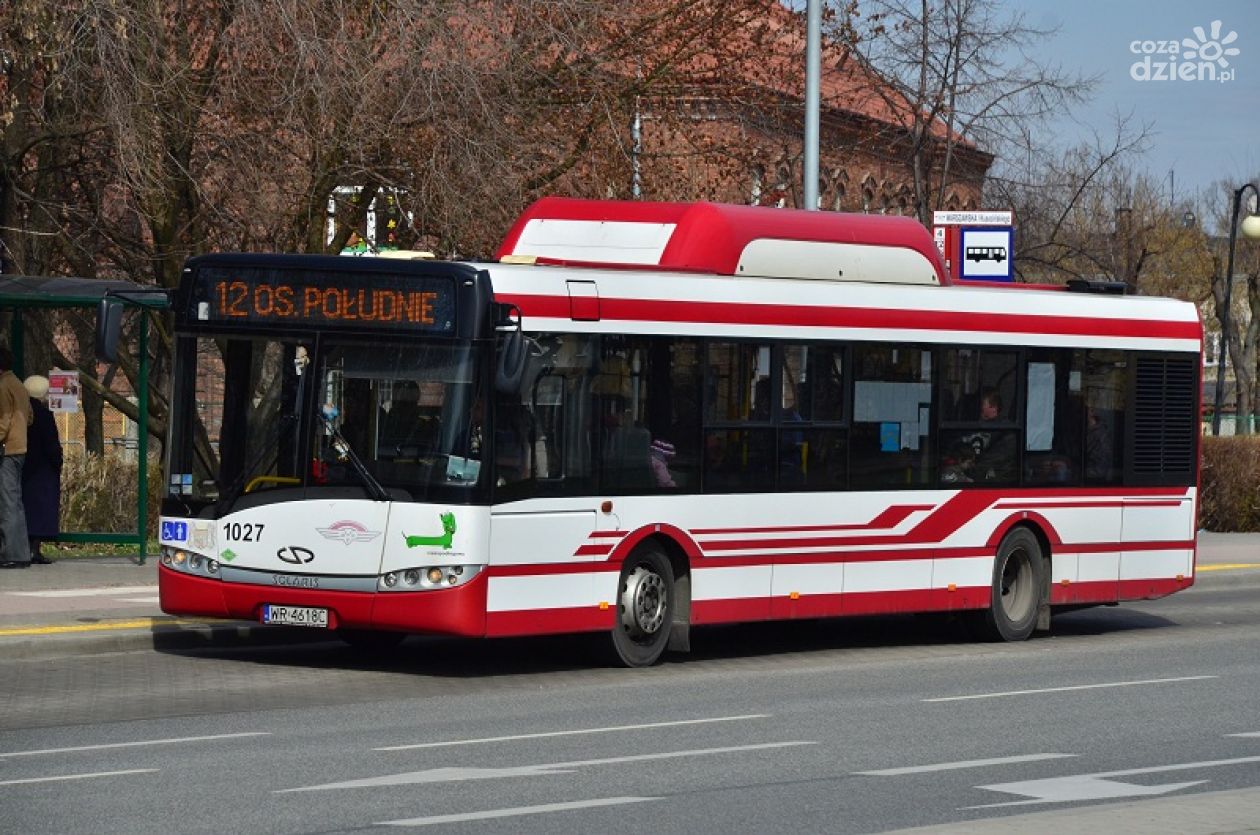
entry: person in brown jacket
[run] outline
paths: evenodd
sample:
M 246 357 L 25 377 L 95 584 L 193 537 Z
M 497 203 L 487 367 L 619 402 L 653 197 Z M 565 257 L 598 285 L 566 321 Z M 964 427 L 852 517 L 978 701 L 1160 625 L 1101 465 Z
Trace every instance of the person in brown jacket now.
M 13 372 L 13 355 L 7 347 L 0 346 L 0 568 L 26 568 L 30 566 L 29 544 L 21 493 L 22 469 L 27 449 L 27 431 L 33 419 L 28 394 L 24 385 Z

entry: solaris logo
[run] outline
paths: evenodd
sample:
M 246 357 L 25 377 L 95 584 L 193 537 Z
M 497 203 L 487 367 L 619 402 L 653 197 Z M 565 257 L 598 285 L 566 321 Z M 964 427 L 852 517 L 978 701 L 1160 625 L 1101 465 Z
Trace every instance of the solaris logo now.
M 1144 56 L 1130 66 L 1130 77 L 1137 81 L 1208 81 L 1227 82 L 1235 79 L 1235 70 L 1230 68 L 1229 58 L 1240 54 L 1240 49 L 1230 45 L 1238 39 L 1238 33 L 1231 30 L 1222 37 L 1222 21 L 1214 20 L 1208 28 L 1197 26 L 1193 29 L 1194 37 L 1165 40 L 1135 40 L 1130 43 L 1130 53 Z

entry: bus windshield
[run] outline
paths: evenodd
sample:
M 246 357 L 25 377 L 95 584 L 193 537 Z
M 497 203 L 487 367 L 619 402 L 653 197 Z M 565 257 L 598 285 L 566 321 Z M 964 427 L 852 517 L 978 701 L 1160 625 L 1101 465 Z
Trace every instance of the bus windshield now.
M 380 487 L 397 499 L 457 501 L 480 482 L 482 396 L 478 358 L 483 350 L 471 345 L 324 339 L 207 337 L 187 340 L 190 359 L 176 370 L 169 493 L 192 503 L 220 502 L 225 512 L 243 496 L 255 500 L 274 490 L 310 492 L 322 488 L 356 488 L 370 497 L 383 498 Z
M 472 347 L 439 345 L 397 345 L 329 342 L 324 349 L 315 380 L 317 387 L 317 406 L 323 418 L 316 427 L 312 443 L 312 481 L 317 484 L 362 484 L 352 460 L 356 454 L 372 477 L 386 487 L 400 487 L 420 499 L 430 485 L 472 486 L 480 479 L 482 393 L 478 389 Z M 338 434 L 345 444 L 336 443 Z

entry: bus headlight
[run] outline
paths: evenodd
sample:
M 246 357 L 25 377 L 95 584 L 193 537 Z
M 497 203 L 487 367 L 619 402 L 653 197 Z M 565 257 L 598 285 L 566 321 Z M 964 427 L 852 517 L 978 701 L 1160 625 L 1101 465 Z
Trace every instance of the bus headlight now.
M 442 565 L 411 567 L 388 572 L 378 577 L 378 591 L 422 591 L 449 588 L 465 584 L 477 576 L 484 567 L 483 565 Z
M 181 573 L 208 578 L 219 579 L 220 573 L 220 563 L 211 557 L 182 550 L 177 548 L 163 547 L 160 556 L 160 563 L 167 568 Z

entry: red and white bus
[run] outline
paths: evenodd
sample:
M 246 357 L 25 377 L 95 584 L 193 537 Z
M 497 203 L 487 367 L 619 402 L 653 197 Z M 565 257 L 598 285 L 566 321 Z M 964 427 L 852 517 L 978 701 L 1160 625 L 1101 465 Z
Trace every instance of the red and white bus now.
M 908 612 L 958 612 L 996 639 L 1019 640 L 1048 627 L 1055 609 L 1165 596 L 1194 580 L 1201 327 L 1193 304 L 1117 294 L 1107 285 L 1040 288 L 950 284 L 929 232 L 912 219 L 724 205 L 611 202 L 546 198 L 519 218 L 491 263 L 273 255 L 210 255 L 189 260 L 175 303 L 177 341 L 161 530 L 160 603 L 171 614 L 239 618 L 331 629 L 350 640 L 386 643 L 409 633 L 484 636 L 606 631 L 624 664 L 652 665 L 667 648 L 687 649 L 691 627 L 707 624 Z

